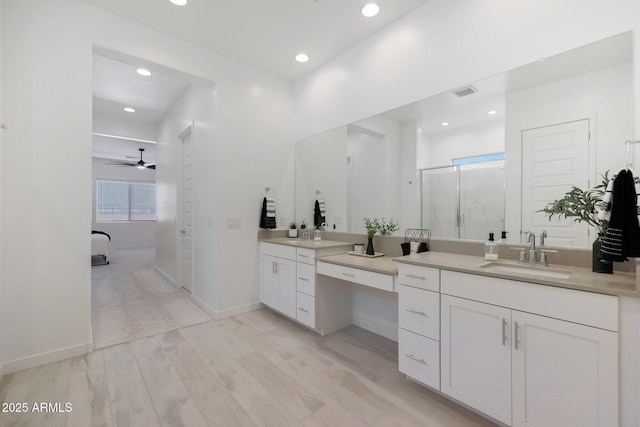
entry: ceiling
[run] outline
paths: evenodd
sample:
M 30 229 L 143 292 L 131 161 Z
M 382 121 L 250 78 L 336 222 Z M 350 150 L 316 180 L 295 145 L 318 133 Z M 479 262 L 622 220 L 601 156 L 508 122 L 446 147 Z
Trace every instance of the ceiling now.
M 175 6 L 167 0 L 83 0 L 100 8 L 237 61 L 274 74 L 288 80 L 294 80 L 316 69 L 429 0 L 376 0 L 381 9 L 377 17 L 364 18 L 360 12 L 365 0 L 192 0 L 184 7 Z M 302 50 L 312 58 L 306 63 L 301 64 L 294 61 L 294 56 Z
M 293 80 L 314 70 L 419 6 L 429 0 L 377 0 L 381 12 L 373 18 L 364 18 L 360 12 L 365 0 L 192 0 L 184 7 L 178 7 L 165 0 L 83 0 L 102 9 L 156 30 L 288 80 Z M 94 122 L 118 123 L 110 135 L 130 137 L 137 136 L 135 129 L 146 126 L 155 127 L 193 81 L 191 76 L 146 62 L 142 59 L 97 49 L 93 66 L 93 112 Z M 145 161 L 155 162 L 155 148 L 153 144 L 93 134 L 93 156 L 98 157 L 133 161 L 139 157 L 138 148 L 145 148 Z M 300 52 L 306 52 L 311 59 L 305 64 L 294 62 L 294 55 Z M 152 71 L 151 77 L 143 77 L 134 72 L 140 65 Z M 127 106 L 134 107 L 136 113 L 127 113 L 122 109 Z

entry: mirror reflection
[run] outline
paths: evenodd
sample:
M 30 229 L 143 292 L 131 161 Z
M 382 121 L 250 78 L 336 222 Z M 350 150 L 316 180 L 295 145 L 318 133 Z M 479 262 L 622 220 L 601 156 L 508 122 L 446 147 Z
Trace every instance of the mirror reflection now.
M 490 231 L 498 235 L 505 229 L 511 242 L 520 242 L 523 231 L 547 231 L 549 245 L 589 247 L 594 237 L 586 225 L 563 219 L 549 220 L 537 211 L 575 186 L 587 188 L 598 183 L 600 175 L 607 170 L 616 171 L 625 165 L 625 140 L 633 139 L 632 60 L 631 32 L 625 33 L 536 62 L 300 141 L 296 145 L 296 218 L 312 227 L 314 202 L 319 199 L 325 202 L 327 228 L 339 231 L 364 233 L 364 217 L 392 218 L 400 224 L 399 236 L 407 228 L 430 228 L 433 237 L 485 240 Z

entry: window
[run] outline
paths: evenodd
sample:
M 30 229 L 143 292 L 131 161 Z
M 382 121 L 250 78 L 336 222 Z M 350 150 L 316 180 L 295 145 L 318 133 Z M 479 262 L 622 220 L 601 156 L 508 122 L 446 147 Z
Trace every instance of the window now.
M 96 199 L 97 204 L 96 209 L 96 222 L 147 221 L 156 219 L 155 184 L 151 183 L 117 181 L 97 180 Z
M 498 153 L 494 154 L 484 155 L 463 158 L 453 159 L 452 162 L 453 165 L 462 165 L 476 163 L 481 163 L 504 160 L 505 156 L 504 153 Z

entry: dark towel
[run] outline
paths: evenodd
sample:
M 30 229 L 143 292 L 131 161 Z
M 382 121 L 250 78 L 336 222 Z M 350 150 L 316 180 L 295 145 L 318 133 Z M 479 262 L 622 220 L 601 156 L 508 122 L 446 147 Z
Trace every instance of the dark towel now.
M 261 215 L 260 220 L 260 228 L 269 229 L 276 229 L 276 220 L 275 216 L 267 216 L 267 199 L 265 196 L 263 200 Z
M 314 215 L 314 226 L 319 227 L 321 224 L 326 222 L 325 217 L 321 208 L 319 200 L 315 200 Z
M 92 234 L 100 234 L 104 235 L 108 237 L 109 241 L 111 241 L 110 235 L 105 232 L 102 231 L 92 230 Z
M 637 199 L 633 174 L 627 170 L 623 170 L 619 172 L 614 181 L 613 188 L 611 212 L 611 218 L 603 239 L 600 252 L 600 259 L 617 262 L 622 262 L 628 260 L 628 257 L 636 257 L 640 256 L 640 232 L 638 220 Z

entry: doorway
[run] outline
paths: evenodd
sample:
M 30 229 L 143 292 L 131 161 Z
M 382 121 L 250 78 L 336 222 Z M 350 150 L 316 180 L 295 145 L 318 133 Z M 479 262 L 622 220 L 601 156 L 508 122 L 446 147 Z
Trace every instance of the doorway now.
M 192 236 L 197 232 L 194 220 L 194 173 L 192 124 L 185 131 L 184 124 L 193 122 L 184 118 L 199 111 L 190 100 L 205 91 L 210 94 L 210 88 L 184 73 L 100 48 L 94 48 L 93 138 L 107 139 L 109 143 L 101 146 L 102 163 L 111 163 L 103 169 L 97 170 L 95 143 L 93 153 L 94 173 L 128 174 L 127 181 L 135 182 L 143 179 L 155 187 L 155 212 L 144 217 L 145 221 L 133 221 L 131 216 L 99 225 L 111 228 L 111 264 L 92 268 L 91 314 L 94 349 L 130 341 L 211 320 L 211 316 L 194 302 L 193 251 Z M 179 246 L 186 240 L 189 254 L 181 254 Z M 150 76 L 136 74 L 136 68 L 148 69 Z M 129 151 L 138 156 L 134 159 L 128 159 Z M 187 277 L 177 274 L 183 269 L 188 273 Z M 177 198 L 185 193 L 185 204 Z M 130 199 L 130 210 L 138 209 Z M 178 257 L 179 252 L 185 263 L 184 268 Z M 185 229 L 185 238 L 181 237 L 180 229 Z M 144 151 L 138 152 L 141 144 L 145 144 Z M 175 220 L 184 217 L 184 223 Z

